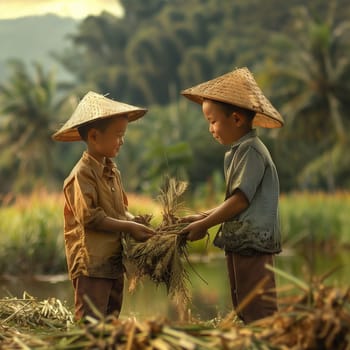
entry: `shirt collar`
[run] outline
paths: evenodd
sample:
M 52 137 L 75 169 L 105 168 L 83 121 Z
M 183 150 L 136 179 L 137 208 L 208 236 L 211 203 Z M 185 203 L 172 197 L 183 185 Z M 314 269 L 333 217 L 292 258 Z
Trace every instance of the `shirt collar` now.
M 107 158 L 105 158 L 106 160 L 106 164 L 103 164 L 99 162 L 87 152 L 85 150 L 83 154 L 83 159 L 88 162 L 91 167 L 95 170 L 97 174 L 101 177 L 106 174 L 108 176 L 113 176 L 116 170 L 116 168 L 115 164 L 111 159 Z
M 232 144 L 231 144 L 230 148 L 232 149 L 238 147 L 241 143 L 250 138 L 256 137 L 257 136 L 257 132 L 256 129 L 253 129 L 239 139 Z

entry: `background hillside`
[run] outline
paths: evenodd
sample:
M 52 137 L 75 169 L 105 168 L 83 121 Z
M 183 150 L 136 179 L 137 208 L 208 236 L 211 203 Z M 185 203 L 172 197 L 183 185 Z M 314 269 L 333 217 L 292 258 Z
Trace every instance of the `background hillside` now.
M 9 59 L 20 59 L 28 63 L 35 61 L 42 63 L 48 69 L 55 67 L 57 71 L 58 78 L 65 78 L 70 76 L 51 56 L 52 51 L 58 52 L 62 51 L 67 44 L 68 36 L 76 30 L 79 22 L 71 18 L 64 18 L 53 15 L 47 15 L 43 16 L 37 16 L 6 20 L 0 20 L 0 41 L 1 45 L 0 54 L 0 82 L 5 80 L 9 74 L 7 70 L 6 63 Z

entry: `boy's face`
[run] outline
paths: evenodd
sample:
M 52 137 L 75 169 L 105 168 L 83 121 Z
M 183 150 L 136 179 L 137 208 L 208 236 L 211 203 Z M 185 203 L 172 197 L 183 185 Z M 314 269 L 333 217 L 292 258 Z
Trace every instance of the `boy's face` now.
M 209 124 L 209 130 L 215 139 L 220 143 L 224 145 L 230 145 L 241 137 L 239 127 L 237 123 L 236 113 L 227 114 L 220 105 L 214 102 L 209 100 L 205 100 L 202 104 L 202 110 L 205 118 Z
M 118 117 L 112 119 L 108 126 L 104 131 L 100 131 L 96 129 L 93 129 L 93 133 L 91 135 L 92 142 L 88 144 L 90 148 L 91 145 L 91 150 L 97 159 L 105 157 L 112 158 L 116 156 L 119 152 L 120 148 L 124 142 L 124 136 L 127 128 L 128 122 L 128 118 Z

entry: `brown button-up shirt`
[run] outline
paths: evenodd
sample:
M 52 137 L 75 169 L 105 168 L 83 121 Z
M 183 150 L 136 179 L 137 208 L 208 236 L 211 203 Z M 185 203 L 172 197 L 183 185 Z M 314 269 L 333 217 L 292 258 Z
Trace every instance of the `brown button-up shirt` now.
M 106 158 L 106 164 L 101 164 L 85 151 L 81 158 L 65 181 L 63 190 L 65 199 L 64 216 L 64 231 L 66 255 L 69 275 L 72 280 L 80 275 L 103 278 L 117 278 L 120 274 L 122 269 L 121 256 L 121 232 L 105 232 L 96 229 L 97 225 L 107 216 L 119 219 L 126 219 L 127 199 L 121 181 L 120 173 L 112 160 Z

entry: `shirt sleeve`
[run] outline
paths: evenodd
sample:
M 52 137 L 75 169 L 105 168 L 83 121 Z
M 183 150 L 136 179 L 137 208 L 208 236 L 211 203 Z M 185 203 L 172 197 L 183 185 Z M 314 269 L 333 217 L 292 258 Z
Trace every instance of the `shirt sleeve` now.
M 241 190 L 245 195 L 250 204 L 261 182 L 264 175 L 265 169 L 265 164 L 264 160 L 262 156 L 254 147 L 249 146 L 242 149 L 238 149 L 235 157 L 234 157 L 232 166 L 230 170 L 228 186 L 228 191 L 230 195 L 237 189 Z
M 107 215 L 103 209 L 97 205 L 98 201 L 96 187 L 96 179 L 94 179 L 93 174 L 87 171 L 79 171 L 64 188 L 64 193 L 66 201 L 77 222 L 85 227 L 95 228 Z

